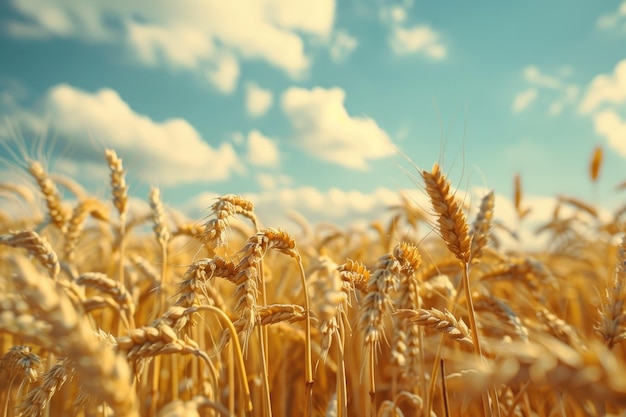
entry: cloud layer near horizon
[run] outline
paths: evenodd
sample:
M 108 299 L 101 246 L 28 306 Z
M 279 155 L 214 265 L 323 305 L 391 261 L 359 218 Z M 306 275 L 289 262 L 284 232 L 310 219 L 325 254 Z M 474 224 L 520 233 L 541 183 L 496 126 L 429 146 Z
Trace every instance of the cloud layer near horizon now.
M 233 146 L 226 142 L 214 147 L 205 141 L 196 129 L 184 119 L 178 118 L 157 121 L 136 112 L 112 89 L 103 89 L 90 93 L 65 84 L 60 84 L 50 89 L 40 101 L 37 109 L 19 110 L 9 116 L 23 128 L 32 132 L 42 132 L 49 129 L 57 138 L 57 142 L 67 142 L 81 158 L 67 163 L 87 164 L 100 159 L 95 154 L 101 151 L 93 142 L 112 148 L 134 162 L 136 173 L 145 179 L 156 184 L 169 185 L 190 182 L 210 182 L 224 180 L 242 168 Z M 6 139 L 10 134 L 6 125 L 0 125 L 0 131 Z

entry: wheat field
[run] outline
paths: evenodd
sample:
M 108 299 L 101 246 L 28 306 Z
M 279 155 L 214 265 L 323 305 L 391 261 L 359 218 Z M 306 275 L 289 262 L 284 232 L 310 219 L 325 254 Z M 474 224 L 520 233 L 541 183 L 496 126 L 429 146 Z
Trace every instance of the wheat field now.
M 416 171 L 416 178 L 431 204 L 422 208 L 408 198 L 389 208 L 391 221 L 372 220 L 369 234 L 326 224 L 309 224 L 302 218 L 298 233 L 289 234 L 278 225 L 265 225 L 245 196 L 230 194 L 214 199 L 207 219 L 175 219 L 155 186 L 145 198 L 151 211 L 141 216 L 129 209 L 130 194 L 123 159 L 111 148 L 101 156 L 111 175 L 101 181 L 108 199 L 98 198 L 77 186 L 73 180 L 48 172 L 42 160 L 19 161 L 30 181 L 30 187 L 7 179 L 0 184 L 0 193 L 7 205 L 24 209 L 0 211 L 0 400 L 2 416 L 436 416 L 626 416 L 626 334 L 624 308 L 626 297 L 626 242 L 621 209 L 607 222 L 590 203 L 562 195 L 550 221 L 536 230 L 536 235 L 549 236 L 549 244 L 533 251 L 502 247 L 495 232 L 518 236 L 494 218 L 495 193 L 485 194 L 474 216 L 437 163 L 430 169 Z M 524 200 L 520 178 L 516 176 L 514 202 L 520 225 L 532 208 Z M 596 149 L 588 169 L 590 182 L 597 181 L 603 154 Z M 428 230 L 424 237 L 416 238 L 418 230 Z

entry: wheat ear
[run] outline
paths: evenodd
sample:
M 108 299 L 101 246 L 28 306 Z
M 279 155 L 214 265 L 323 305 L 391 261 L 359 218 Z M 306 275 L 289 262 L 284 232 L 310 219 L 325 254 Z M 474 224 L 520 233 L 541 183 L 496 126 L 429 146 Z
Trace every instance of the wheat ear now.
M 94 198 L 86 198 L 77 205 L 68 221 L 67 231 L 65 234 L 65 245 L 64 250 L 66 259 L 72 261 L 74 258 L 75 251 L 81 234 L 88 216 L 91 215 L 95 218 L 107 221 L 108 219 L 108 214 L 102 203 L 98 200 Z
M 339 266 L 338 270 L 342 279 L 344 282 L 344 286 L 347 286 L 347 290 L 358 290 L 365 293 L 367 292 L 367 288 L 371 273 L 363 263 L 349 259 L 348 258 L 347 262 Z
M 32 353 L 31 347 L 22 345 L 18 345 L 11 347 L 8 351 L 0 360 L 0 373 L 6 374 L 8 378 L 8 387 L 4 387 L 6 380 L 0 385 L 0 389 L 6 392 L 6 398 L 4 406 L 4 415 L 8 415 L 8 411 L 11 400 L 14 383 L 19 381 L 19 387 L 17 390 L 16 398 L 20 397 L 22 390 L 26 384 L 32 383 L 37 381 L 39 377 L 39 373 L 41 366 L 41 360 L 38 355 Z
M 229 219 L 238 213 L 251 220 L 257 232 L 260 225 L 258 220 L 253 211 L 254 207 L 250 201 L 238 196 L 231 194 L 219 196 L 218 200 L 211 207 L 215 217 L 206 222 L 204 228 L 203 236 L 206 241 L 217 247 L 226 245 L 226 230 L 229 224 Z
M 66 358 L 61 362 L 53 366 L 41 376 L 42 382 L 30 390 L 23 399 L 20 408 L 22 408 L 20 415 L 22 417 L 39 417 L 43 415 L 44 411 L 48 406 L 53 396 L 68 380 L 72 378 L 75 372 L 73 362 Z
M 363 332 L 366 352 L 368 359 L 368 367 L 369 393 L 372 411 L 375 411 L 375 396 L 376 392 L 375 377 L 375 373 L 376 351 L 383 337 L 385 315 L 394 310 L 393 302 L 389 294 L 392 290 L 397 288 L 399 276 L 401 272 L 401 267 L 399 263 L 391 253 L 380 257 L 377 268 L 368 281 L 367 292 L 361 303 L 361 311 L 359 319 L 359 324 Z
M 203 301 L 209 303 L 214 301 L 208 296 L 207 287 L 214 285 L 211 278 L 223 278 L 235 284 L 238 272 L 237 266 L 233 263 L 216 256 L 213 258 L 203 258 L 190 265 L 185 272 L 183 278 L 178 287 L 177 298 L 174 304 L 178 306 L 188 307 L 199 304 Z M 204 300 L 198 299 L 201 295 Z
M 617 344 L 626 339 L 626 326 L 623 325 L 626 320 L 626 314 L 624 310 L 624 305 L 626 302 L 626 235 L 621 240 L 618 253 L 618 259 L 613 278 L 610 285 L 606 290 L 606 300 L 601 304 L 599 322 L 595 327 L 596 332 L 601 335 L 610 350 Z
M 419 325 L 401 320 L 395 327 L 392 340 L 392 362 L 396 367 L 400 368 L 401 376 L 412 382 L 421 381 L 422 396 L 427 393 L 426 379 L 422 376 L 425 366 L 423 333 Z M 398 309 L 417 309 L 422 308 L 422 299 L 420 293 L 420 284 L 416 276 L 416 272 L 421 264 L 421 256 L 416 246 L 407 242 L 402 242 L 394 248 L 393 255 L 399 262 L 400 268 L 398 292 L 399 296 L 395 303 Z
M 115 300 L 117 306 L 122 310 L 125 323 L 127 328 L 131 329 L 135 327 L 134 320 L 135 306 L 132 297 L 126 287 L 118 282 L 101 273 L 90 272 L 92 273 L 84 273 L 79 276 L 76 282 L 77 284 L 94 288 L 101 292 L 110 296 Z
M 0 243 L 9 246 L 17 248 L 24 248 L 33 256 L 35 256 L 48 272 L 51 279 L 56 280 L 60 271 L 60 266 L 58 257 L 45 237 L 40 236 L 37 232 L 30 230 L 23 231 L 0 235 Z
M 69 217 L 69 213 L 63 205 L 62 202 L 61 196 L 55 184 L 50 178 L 48 174 L 41 164 L 36 161 L 32 161 L 28 167 L 28 171 L 35 180 L 40 190 L 44 197 L 52 225 L 54 225 L 63 232 L 66 230 L 66 223 Z
M 485 195 L 481 201 L 480 209 L 472 226 L 471 235 L 471 257 L 473 262 L 478 261 L 482 256 L 484 248 L 488 245 L 489 241 L 492 223 L 495 196 L 493 190 Z
M 433 308 L 429 309 L 407 310 L 398 310 L 399 316 L 411 322 L 417 323 L 418 325 L 431 328 L 445 334 L 451 339 L 471 349 L 474 349 L 471 332 L 462 319 L 458 319 L 446 309 L 443 311 Z
M 589 168 L 590 179 L 595 183 L 598 179 L 602 165 L 603 159 L 603 152 L 602 147 L 596 146 L 593 152 L 591 162 Z
M 117 210 L 119 215 L 119 252 L 118 279 L 120 283 L 124 283 L 124 254 L 126 226 L 126 220 L 128 209 L 128 186 L 126 183 L 126 171 L 124 170 L 122 160 L 112 148 L 105 150 L 105 156 L 110 172 L 110 181 L 113 199 L 113 203 Z
M 166 295 L 164 291 L 164 286 L 167 281 L 168 259 L 168 243 L 171 237 L 167 223 L 165 214 L 165 210 L 160 195 L 160 189 L 156 187 L 151 187 L 149 195 L 149 203 L 151 210 L 153 225 L 153 230 L 155 233 L 157 241 L 161 250 L 161 273 L 157 293 L 157 302 L 156 313 L 160 314 L 164 308 Z M 175 395 L 174 399 L 177 399 Z

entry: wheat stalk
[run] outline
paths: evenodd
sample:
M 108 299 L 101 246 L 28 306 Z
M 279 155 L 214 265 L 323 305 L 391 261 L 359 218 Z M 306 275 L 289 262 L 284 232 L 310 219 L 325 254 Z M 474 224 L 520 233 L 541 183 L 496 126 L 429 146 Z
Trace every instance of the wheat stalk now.
M 461 207 L 456 201 L 450 190 L 450 183 L 440 169 L 436 162 L 431 171 L 421 171 L 426 186 L 426 190 L 437 216 L 438 230 L 448 249 L 462 264 L 462 278 L 461 282 L 464 288 L 468 314 L 472 335 L 473 349 L 478 360 L 483 359 L 474 310 L 470 284 L 469 264 L 471 256 L 471 240 L 466 219 Z M 485 415 L 491 415 L 490 401 L 486 393 L 483 396 L 483 409 Z M 431 393 L 434 387 L 434 377 L 431 381 Z M 433 376 L 439 371 L 436 367 Z

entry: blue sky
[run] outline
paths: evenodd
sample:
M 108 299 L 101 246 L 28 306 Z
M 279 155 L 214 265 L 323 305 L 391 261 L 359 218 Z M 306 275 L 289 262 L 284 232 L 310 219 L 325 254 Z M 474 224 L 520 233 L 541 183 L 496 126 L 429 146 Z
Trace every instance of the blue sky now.
M 496 206 L 509 207 L 514 174 L 521 174 L 526 198 L 548 213 L 549 198 L 561 193 L 615 208 L 623 198 L 613 187 L 623 181 L 626 152 L 626 1 L 585 2 L 569 1 L 480 2 L 284 0 L 85 1 L 8 0 L 0 3 L 0 112 L 0 140 L 7 142 L 19 137 L 27 145 L 44 136 L 51 171 L 74 177 L 104 198 L 107 194 L 103 150 L 112 146 L 125 161 L 134 197 L 145 201 L 149 185 L 158 185 L 167 204 L 197 216 L 215 194 L 234 193 L 252 198 L 268 224 L 274 225 L 291 208 L 314 220 L 370 219 L 396 198 L 400 189 L 416 188 L 408 173 L 414 169 L 393 152 L 390 142 L 423 169 L 438 160 L 460 190 L 478 190 L 473 203 L 486 186 L 499 194 Z M 588 178 L 588 162 L 595 145 L 604 148 L 606 162 L 595 190 Z M 1 174 L 8 178 L 14 172 L 4 169 Z

